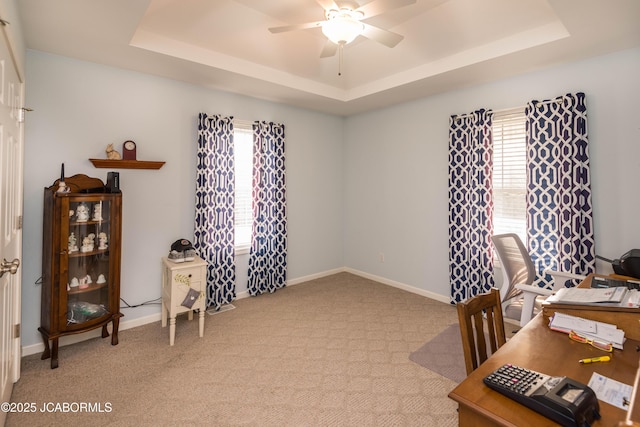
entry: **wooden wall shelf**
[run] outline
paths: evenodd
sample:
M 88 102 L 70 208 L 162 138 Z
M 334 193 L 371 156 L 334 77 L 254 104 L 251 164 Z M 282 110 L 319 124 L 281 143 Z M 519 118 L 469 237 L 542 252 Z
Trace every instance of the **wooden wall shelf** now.
M 166 163 L 161 161 L 151 161 L 129 160 L 120 160 L 98 159 L 88 159 L 93 163 L 94 167 L 98 168 L 127 169 L 159 169 Z

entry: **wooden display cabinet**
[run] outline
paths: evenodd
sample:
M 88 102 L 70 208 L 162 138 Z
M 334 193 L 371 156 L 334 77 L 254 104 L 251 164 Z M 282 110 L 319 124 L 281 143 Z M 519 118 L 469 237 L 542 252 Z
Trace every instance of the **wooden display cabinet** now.
M 41 326 L 39 330 L 43 337 L 45 348 L 41 359 L 51 358 L 51 369 L 58 368 L 58 339 L 63 336 L 85 332 L 102 327 L 102 338 L 109 337 L 108 324 L 112 323 L 111 345 L 117 345 L 120 314 L 121 193 L 109 193 L 101 179 L 80 175 L 64 179 L 64 187 L 59 187 L 60 179 L 44 190 L 43 251 L 43 268 L 41 300 Z

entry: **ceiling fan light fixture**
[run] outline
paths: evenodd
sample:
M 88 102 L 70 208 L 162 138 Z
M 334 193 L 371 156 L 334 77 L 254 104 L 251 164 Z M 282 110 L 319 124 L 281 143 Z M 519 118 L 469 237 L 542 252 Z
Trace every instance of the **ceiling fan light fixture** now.
M 325 36 L 334 43 L 339 44 L 347 44 L 351 42 L 364 31 L 364 25 L 352 16 L 352 11 L 342 11 L 338 13 L 328 13 L 328 20 L 322 24 L 322 31 Z

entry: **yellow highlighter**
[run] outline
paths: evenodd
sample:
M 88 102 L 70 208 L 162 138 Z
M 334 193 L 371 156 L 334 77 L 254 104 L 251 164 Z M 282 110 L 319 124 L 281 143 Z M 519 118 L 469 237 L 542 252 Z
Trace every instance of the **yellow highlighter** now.
M 584 359 L 579 360 L 579 363 L 584 364 L 594 363 L 599 362 L 608 362 L 612 359 L 611 358 L 610 356 L 599 356 L 601 357 L 596 357 Z

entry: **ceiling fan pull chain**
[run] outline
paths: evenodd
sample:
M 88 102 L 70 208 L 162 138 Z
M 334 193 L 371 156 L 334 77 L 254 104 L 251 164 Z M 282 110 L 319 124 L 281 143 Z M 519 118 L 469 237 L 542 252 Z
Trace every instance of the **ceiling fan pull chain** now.
M 344 43 L 340 43 L 339 46 L 339 65 L 338 76 L 341 76 L 342 72 L 343 60 L 343 55 Z

